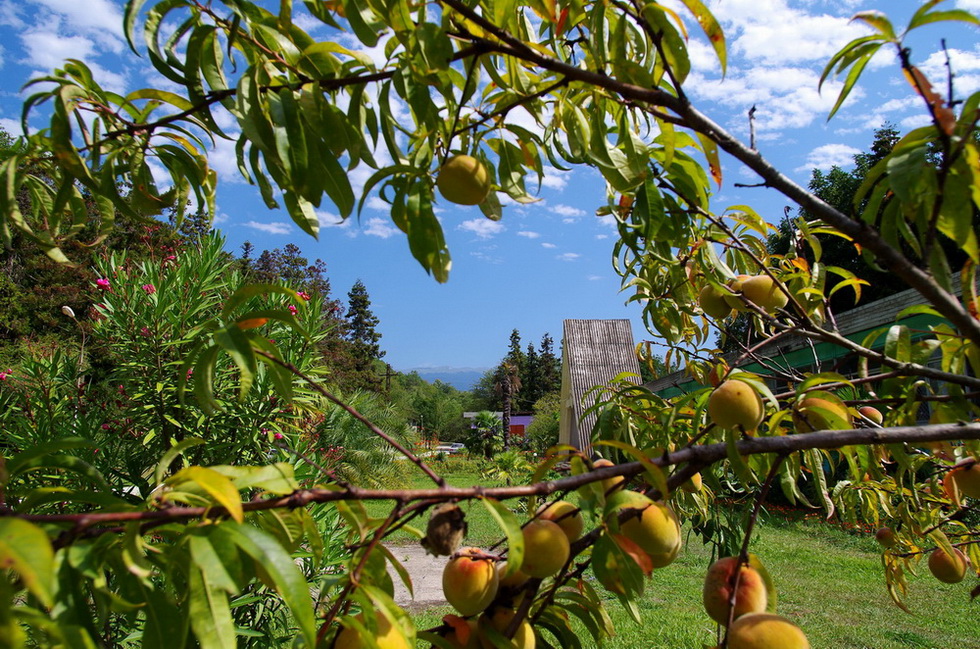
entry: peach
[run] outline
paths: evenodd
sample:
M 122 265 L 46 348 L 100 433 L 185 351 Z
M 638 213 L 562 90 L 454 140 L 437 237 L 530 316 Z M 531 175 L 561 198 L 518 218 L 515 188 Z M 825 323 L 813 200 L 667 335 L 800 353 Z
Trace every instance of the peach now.
M 976 499 L 980 499 L 980 461 L 968 466 L 964 465 L 954 469 L 947 474 L 947 477 L 960 493 L 965 496 Z
M 953 547 L 953 556 L 949 555 L 941 548 L 938 547 L 930 553 L 928 561 L 928 567 L 933 576 L 942 582 L 951 584 L 960 582 L 964 579 L 967 567 L 967 557 L 959 550 Z
M 490 615 L 484 614 L 479 621 L 481 630 L 487 627 L 491 627 L 497 632 L 501 634 L 505 633 L 515 614 L 515 610 L 504 608 L 498 608 Z M 528 621 L 524 619 L 519 623 L 512 639 L 513 646 L 519 649 L 535 649 L 536 642 L 533 629 Z M 496 649 L 497 645 L 495 645 L 485 632 L 480 634 L 480 643 L 484 649 Z
M 680 485 L 682 490 L 689 493 L 697 493 L 702 489 L 703 483 L 701 473 L 696 473 L 686 481 Z
M 491 189 L 491 183 L 489 174 L 485 166 L 477 159 L 468 155 L 454 155 L 446 160 L 438 172 L 436 184 L 439 191 L 444 198 L 450 202 L 462 205 L 477 205 L 485 201 Z
M 400 631 L 394 627 L 390 620 L 383 614 L 376 615 L 376 626 L 374 638 L 380 649 L 409 649 L 409 645 Z M 365 646 L 357 632 L 351 628 L 343 627 L 338 634 L 333 649 L 358 649 Z M 361 614 L 356 618 L 363 623 L 365 617 Z
M 445 565 L 442 578 L 444 595 L 449 603 L 464 616 L 469 616 L 483 611 L 493 600 L 497 593 L 499 581 L 494 561 L 482 557 L 479 549 L 470 547 L 462 549 Z
M 764 405 L 760 396 L 749 384 L 737 379 L 729 379 L 720 384 L 711 394 L 708 399 L 707 408 L 710 419 L 715 425 L 725 429 L 737 429 L 747 432 L 754 431 L 762 421 L 764 413 Z
M 733 309 L 728 303 L 725 298 L 725 294 L 717 288 L 711 285 L 707 285 L 701 289 L 699 296 L 699 305 L 704 314 L 712 318 L 720 320 L 728 317 L 732 313 Z
M 570 546 L 568 538 L 559 525 L 549 520 L 536 519 L 523 527 L 524 547 L 524 555 L 520 570 L 531 577 L 544 578 L 554 575 L 564 566 L 570 556 Z
M 624 522 L 620 518 L 619 532 L 632 541 L 650 556 L 653 567 L 658 568 L 668 565 L 676 558 L 681 546 L 681 530 L 677 519 L 672 510 L 663 502 L 655 502 L 643 494 L 632 491 L 623 491 L 613 494 L 607 501 L 605 513 L 607 523 L 613 516 L 618 517 L 626 510 L 635 510 L 641 512 L 632 514 Z
M 739 564 L 738 557 L 726 557 L 718 560 L 708 568 L 703 588 L 703 604 L 710 617 L 720 624 L 727 624 L 729 615 L 732 577 Z M 755 569 L 747 565 L 741 565 L 735 601 L 735 618 L 747 613 L 765 612 L 768 601 L 768 594 L 763 576 Z
M 749 613 L 736 619 L 731 626 L 728 633 L 728 649 L 810 649 L 810 644 L 801 630 L 787 619 L 775 614 L 765 613 Z
M 858 408 L 858 413 L 870 420 L 877 425 L 881 425 L 883 422 L 883 414 L 878 409 L 871 406 L 862 406 Z
M 771 314 L 777 310 L 785 307 L 788 303 L 788 297 L 768 275 L 758 275 L 747 278 L 741 285 L 743 296 L 767 312 Z
M 573 542 L 581 536 L 584 530 L 584 520 L 578 507 L 568 501 L 560 500 L 549 504 L 545 503 L 538 508 L 537 515 L 539 519 L 550 520 L 559 526 L 568 538 L 569 542 Z
M 604 492 L 608 494 L 615 488 L 622 486 L 625 480 L 622 476 L 617 476 L 602 480 L 602 487 Z M 617 466 L 611 461 L 604 458 L 599 458 L 593 462 L 593 468 L 597 469 L 606 467 Z
M 740 296 L 744 282 L 750 278 L 750 275 L 740 274 L 728 282 L 727 286 L 731 292 L 724 297 L 727 304 L 732 308 L 740 312 L 746 312 L 748 309 Z
M 806 397 L 795 404 L 792 413 L 792 419 L 797 433 L 807 433 L 819 430 L 850 429 L 853 425 L 852 416 L 847 406 L 840 402 L 820 397 Z
M 896 538 L 893 530 L 889 527 L 885 526 L 876 531 L 875 537 L 876 541 L 885 548 L 892 548 L 896 543 Z

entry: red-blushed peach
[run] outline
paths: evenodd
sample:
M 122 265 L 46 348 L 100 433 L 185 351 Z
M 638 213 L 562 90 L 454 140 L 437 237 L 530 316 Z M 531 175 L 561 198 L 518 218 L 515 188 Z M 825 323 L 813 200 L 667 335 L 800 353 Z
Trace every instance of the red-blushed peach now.
M 892 548 L 896 543 L 896 539 L 894 531 L 890 527 L 884 526 L 877 530 L 875 537 L 876 541 L 885 548 Z
M 524 547 L 524 555 L 520 570 L 531 577 L 544 578 L 554 575 L 564 566 L 570 556 L 570 546 L 568 538 L 563 530 L 555 523 L 549 520 L 535 519 L 523 527 Z
M 545 502 L 537 509 L 538 519 L 554 521 L 565 533 L 569 541 L 573 542 L 581 536 L 584 530 L 584 520 L 578 507 L 568 501 L 560 500 L 549 504 Z
M 968 562 L 966 555 L 957 548 L 953 548 L 953 555 L 948 554 L 941 548 L 938 547 L 929 554 L 928 565 L 930 571 L 937 580 L 950 584 L 958 583 L 964 579 L 966 573 Z
M 484 610 L 493 601 L 498 589 L 498 574 L 493 560 L 482 557 L 482 552 L 478 548 L 461 548 L 445 566 L 442 578 L 444 594 L 448 603 L 464 616 L 474 615 Z
M 734 621 L 728 632 L 728 649 L 810 649 L 810 645 L 805 635 L 797 626 L 785 618 L 778 615 L 767 613 L 749 613 L 738 618 Z
M 859 414 L 876 424 L 880 426 L 883 422 L 883 414 L 878 409 L 871 406 L 862 406 L 857 409 Z
M 630 491 L 623 491 L 613 494 L 606 502 L 605 515 L 607 524 L 612 525 L 611 516 L 621 520 L 620 515 L 629 510 L 640 512 L 629 515 L 624 521 L 618 523 L 620 533 L 632 541 L 650 557 L 653 567 L 660 568 L 670 564 L 678 555 L 681 545 L 681 529 L 678 521 L 672 510 L 662 502 L 656 502 L 641 493 Z
M 709 567 L 705 579 L 703 589 L 703 604 L 710 617 L 720 624 L 727 624 L 729 616 L 732 578 L 739 564 L 738 557 L 726 557 L 718 560 Z M 747 565 L 741 565 L 735 601 L 735 618 L 747 613 L 765 612 L 768 601 L 768 594 L 763 577 L 757 570 Z
M 707 408 L 710 419 L 716 426 L 726 429 L 738 429 L 747 432 L 753 432 L 762 421 L 764 414 L 764 405 L 761 398 L 754 388 L 747 383 L 737 379 L 729 379 L 720 384 L 711 394 L 708 399 Z

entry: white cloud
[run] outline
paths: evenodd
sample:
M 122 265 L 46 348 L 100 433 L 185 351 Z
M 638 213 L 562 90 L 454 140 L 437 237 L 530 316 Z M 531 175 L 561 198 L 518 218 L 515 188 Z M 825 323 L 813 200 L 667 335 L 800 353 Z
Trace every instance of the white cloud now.
M 571 252 L 567 252 L 556 256 L 557 259 L 564 261 L 574 261 L 580 258 L 581 256 L 580 254 Z
M 541 244 L 543 248 L 548 249 L 553 249 L 557 248 L 557 245 L 552 243 L 545 242 Z
M 932 84 L 936 91 L 945 96 L 947 83 L 946 53 L 948 52 L 951 67 L 954 74 L 954 91 L 960 99 L 980 90 L 980 44 L 972 51 L 950 48 L 946 52 L 938 51 L 932 53 L 925 62 L 921 63 L 919 67 Z
M 606 234 L 597 234 L 596 236 L 595 234 L 595 239 L 599 240 L 603 240 L 608 239 L 610 235 Z
M 543 168 L 543 176 L 541 183 L 542 187 L 557 190 L 562 190 L 567 186 L 569 179 L 573 171 L 563 171 L 553 167 L 545 165 Z M 526 179 L 529 188 L 537 185 L 537 177 L 534 175 L 530 175 Z
M 282 235 L 290 233 L 292 230 L 292 225 L 288 223 L 282 222 L 261 223 L 252 220 L 243 224 L 244 226 L 270 234 L 277 235 Z
M 76 30 L 106 32 L 122 39 L 122 32 L 123 18 L 119 3 L 106 0 L 35 0 L 35 3 L 43 5 L 55 13 L 66 18 L 68 23 Z
M 861 152 L 860 150 L 845 144 L 826 144 L 813 149 L 808 155 L 804 164 L 796 169 L 796 171 L 807 171 L 811 169 L 818 169 L 822 171 L 827 171 L 834 167 L 848 167 L 853 165 L 853 157 Z
M 567 219 L 582 217 L 586 215 L 585 211 L 581 209 L 566 205 L 559 204 L 549 208 L 549 211 L 564 217 Z
M 957 0 L 956 6 L 957 8 L 972 11 L 980 11 L 980 0 Z
M 585 278 L 589 281 L 598 281 L 603 279 L 603 277 L 599 275 L 590 275 Z
M 487 239 L 499 234 L 505 230 L 504 225 L 498 221 L 494 221 L 484 218 L 478 218 L 461 222 L 457 229 L 472 233 L 482 239 Z
M 540 237 L 540 233 L 535 232 L 531 231 L 520 231 L 516 233 L 519 236 L 525 237 L 529 239 L 536 239 Z
M 0 118 L 0 127 L 10 135 L 16 138 L 23 134 L 20 120 L 17 120 L 9 118 Z
M 372 217 L 367 222 L 367 226 L 364 231 L 366 235 L 378 237 L 383 239 L 387 239 L 401 232 L 389 220 L 377 217 Z

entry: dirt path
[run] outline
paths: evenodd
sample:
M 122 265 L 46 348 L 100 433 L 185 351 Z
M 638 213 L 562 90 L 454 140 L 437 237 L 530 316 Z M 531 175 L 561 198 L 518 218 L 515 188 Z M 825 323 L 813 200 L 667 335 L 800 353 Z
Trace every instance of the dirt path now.
M 401 562 L 410 575 L 414 593 L 414 598 L 397 574 L 389 567 L 394 585 L 394 596 L 396 603 L 405 608 L 417 610 L 447 604 L 442 591 L 442 571 L 449 557 L 432 557 L 417 543 L 388 546 L 394 557 Z

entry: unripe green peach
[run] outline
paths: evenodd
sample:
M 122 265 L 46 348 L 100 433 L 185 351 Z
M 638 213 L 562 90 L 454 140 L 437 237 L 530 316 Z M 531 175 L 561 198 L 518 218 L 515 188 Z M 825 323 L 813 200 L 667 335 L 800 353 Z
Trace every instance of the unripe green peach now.
M 740 312 L 746 312 L 748 308 L 740 296 L 744 282 L 751 277 L 748 275 L 740 274 L 726 284 L 731 292 L 724 299 L 730 307 Z
M 846 405 L 836 401 L 819 397 L 807 397 L 795 404 L 792 413 L 792 419 L 797 433 L 807 433 L 820 430 L 850 429 L 853 425 L 852 415 Z
M 703 287 L 699 294 L 699 305 L 705 315 L 720 320 L 730 316 L 733 310 L 725 298 L 725 294 L 719 289 L 709 284 Z
M 401 632 L 396 629 L 385 615 L 379 613 L 376 618 L 376 627 L 374 639 L 380 649 L 410 649 Z M 354 629 L 343 627 L 338 634 L 333 649 L 360 649 L 365 646 L 358 634 Z M 365 617 L 361 614 L 356 618 L 363 622 Z
M 555 523 L 549 520 L 536 519 L 523 527 L 524 547 L 524 555 L 520 570 L 531 577 L 544 578 L 554 575 L 565 565 L 570 554 L 570 546 L 568 538 L 563 530 Z
M 747 432 L 753 432 L 762 421 L 764 413 L 764 405 L 761 398 L 752 386 L 738 379 L 729 379 L 720 384 L 711 394 L 708 399 L 707 408 L 710 419 L 715 425 L 725 429 L 737 429 Z
M 960 582 L 964 579 L 968 563 L 966 556 L 958 548 L 953 548 L 953 556 L 949 555 L 941 548 L 938 547 L 930 553 L 928 561 L 928 567 L 933 576 L 942 582 L 951 584 Z
M 742 294 L 747 299 L 757 305 L 768 313 L 772 314 L 778 309 L 784 308 L 788 302 L 788 297 L 768 275 L 758 275 L 747 278 L 741 285 Z
M 567 501 L 561 500 L 549 504 L 544 502 L 537 510 L 538 519 L 550 520 L 558 525 L 568 537 L 569 542 L 573 542 L 581 536 L 584 530 L 584 520 L 578 507 Z
M 470 547 L 462 549 L 446 564 L 443 573 L 443 589 L 446 600 L 464 616 L 469 616 L 481 612 L 493 601 L 498 589 L 498 575 L 493 560 L 481 557 L 480 549 Z
M 455 155 L 446 160 L 437 175 L 437 186 L 442 196 L 450 202 L 462 205 L 477 205 L 485 201 L 490 191 L 490 176 L 485 166 L 477 159 L 468 155 Z
M 614 494 L 607 500 L 605 512 L 607 524 L 611 524 L 611 517 L 618 517 L 620 533 L 632 541 L 650 557 L 653 567 L 657 568 L 667 566 L 676 558 L 681 546 L 681 529 L 678 521 L 672 510 L 663 502 L 655 502 L 643 494 L 632 491 L 622 491 Z M 627 510 L 637 510 L 642 513 L 629 515 L 623 522 L 620 515 Z
M 730 610 L 731 580 L 736 569 L 740 565 L 737 557 L 726 557 L 718 560 L 710 566 L 705 578 L 703 589 L 703 604 L 710 617 L 720 624 L 727 624 Z M 765 612 L 768 600 L 768 595 L 765 582 L 761 574 L 755 569 L 747 565 L 741 565 L 735 601 L 735 617 L 748 613 Z
M 735 620 L 729 630 L 728 637 L 728 649 L 810 649 L 810 644 L 801 630 L 787 619 L 774 614 L 760 612 L 743 615 Z

